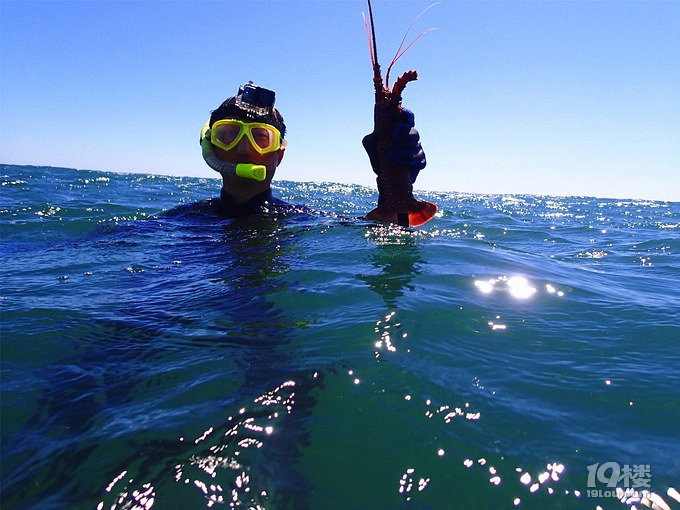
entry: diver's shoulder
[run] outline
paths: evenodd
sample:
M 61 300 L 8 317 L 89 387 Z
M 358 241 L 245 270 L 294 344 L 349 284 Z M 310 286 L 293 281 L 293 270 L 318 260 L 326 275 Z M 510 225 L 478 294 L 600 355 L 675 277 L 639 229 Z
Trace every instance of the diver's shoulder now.
M 184 220 L 213 217 L 232 218 L 261 214 L 289 216 L 294 215 L 304 215 L 325 216 L 329 214 L 315 209 L 305 205 L 297 204 L 286 201 L 270 193 L 244 204 L 236 204 L 222 196 L 179 205 L 158 215 L 158 217 L 169 219 Z
M 159 217 L 178 219 L 197 216 L 212 216 L 219 215 L 220 202 L 220 198 L 210 198 L 195 202 L 181 204 L 161 213 Z

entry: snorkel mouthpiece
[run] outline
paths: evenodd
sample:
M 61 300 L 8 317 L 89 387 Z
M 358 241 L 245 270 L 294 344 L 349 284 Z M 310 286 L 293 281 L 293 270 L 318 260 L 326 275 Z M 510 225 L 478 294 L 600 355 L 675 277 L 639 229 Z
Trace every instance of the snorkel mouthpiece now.
M 214 170 L 223 175 L 237 176 L 243 178 L 255 180 L 260 182 L 266 180 L 266 166 L 248 163 L 239 163 L 237 164 L 224 162 L 217 157 L 214 152 L 213 147 L 208 137 L 204 136 L 207 130 L 202 131 L 201 145 L 202 149 L 202 155 L 207 164 Z
M 236 176 L 244 178 L 252 179 L 258 181 L 263 181 L 266 176 L 266 167 L 262 165 L 258 165 L 249 163 L 240 163 L 235 165 L 234 172 Z

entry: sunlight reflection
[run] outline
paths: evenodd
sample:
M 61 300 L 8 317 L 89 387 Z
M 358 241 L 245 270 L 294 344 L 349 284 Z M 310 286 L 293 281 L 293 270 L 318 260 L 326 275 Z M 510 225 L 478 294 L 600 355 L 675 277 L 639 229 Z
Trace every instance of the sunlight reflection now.
M 539 291 L 529 279 L 523 276 L 499 276 L 495 278 L 485 279 L 478 279 L 474 281 L 475 287 L 483 294 L 488 295 L 495 291 L 509 293 L 511 297 L 521 300 L 526 300 L 531 298 Z M 556 288 L 553 284 L 547 283 L 544 288 L 548 294 L 560 297 L 564 297 L 564 292 Z M 496 329 L 505 329 L 503 325 L 499 325 Z M 488 324 L 493 327 L 494 324 Z
M 640 257 L 641 265 L 641 266 L 645 267 L 644 266 L 650 267 L 653 265 L 650 257 Z
M 395 341 L 406 339 L 409 335 L 406 333 L 401 333 L 395 330 L 401 329 L 402 323 L 392 321 L 396 312 L 390 312 L 382 320 L 378 320 L 374 329 L 375 333 L 380 334 L 380 339 L 374 343 L 375 350 L 375 357 L 379 359 L 381 350 L 385 350 L 389 352 L 397 352 L 397 347 Z M 406 352 L 410 352 L 410 349 L 406 349 Z
M 517 487 L 528 492 L 528 496 L 541 492 L 551 495 L 557 495 L 554 484 L 558 482 L 565 471 L 565 466 L 557 462 L 547 464 L 545 469 L 535 474 L 516 466 L 514 470 L 519 477 L 515 478 L 512 476 L 504 476 L 499 467 L 490 465 L 487 459 L 483 457 L 475 460 L 468 458 L 463 461 L 463 465 L 469 469 L 473 469 L 477 466 L 484 467 L 484 471 L 490 475 L 488 479 L 489 483 L 495 486 L 501 485 L 506 479 L 512 481 L 513 478 L 521 484 Z M 522 498 L 516 495 L 513 498 L 513 505 L 518 506 L 522 503 Z M 581 493 L 577 490 L 572 491 L 574 497 L 580 497 Z M 565 490 L 563 494 L 569 494 L 570 490 Z
M 424 415 L 428 418 L 433 418 L 437 416 L 441 416 L 444 423 L 449 424 L 454 418 L 461 417 L 464 419 L 473 421 L 481 419 L 481 412 L 472 410 L 470 407 L 470 403 L 465 402 L 463 406 L 451 408 L 451 406 L 444 404 L 436 406 L 434 410 L 429 408 L 434 406 L 431 400 L 427 399 L 425 402 L 426 408 Z M 408 394 L 404 396 L 404 400 L 408 401 L 412 401 L 412 396 Z
M 528 299 L 536 292 L 536 288 L 531 286 L 529 280 L 523 277 L 515 276 L 508 279 L 507 284 L 511 295 L 516 298 L 521 299 Z
M 609 254 L 604 250 L 593 250 L 591 251 L 587 251 L 576 254 L 577 259 L 578 258 L 589 258 L 600 259 L 605 257 Z
M 148 510 L 153 507 L 155 500 L 155 489 L 151 483 L 144 483 L 141 487 L 141 489 L 134 489 L 130 495 L 127 491 L 121 492 L 118 496 L 117 503 L 122 504 L 127 500 L 129 495 L 131 501 L 134 502 L 133 506 L 124 505 L 122 508 L 131 508 L 139 510 Z M 118 481 L 126 473 L 125 471 L 111 483 L 107 489 L 107 492 L 109 492 L 114 483 Z M 96 506 L 97 510 L 104 510 L 104 502 L 102 501 Z
M 228 497 L 230 507 L 239 506 L 246 501 L 252 501 L 253 497 L 250 478 L 242 465 L 235 459 L 251 448 L 261 449 L 264 445 L 264 437 L 273 435 L 275 427 L 267 422 L 280 417 L 279 409 L 288 414 L 292 412 L 295 399 L 295 382 L 288 379 L 272 390 L 254 399 L 253 403 L 258 404 L 264 408 L 273 406 L 272 412 L 265 416 L 247 416 L 247 408 L 240 408 L 238 412 L 239 420 L 231 416 L 227 418 L 227 423 L 234 423 L 222 435 L 226 438 L 234 438 L 224 443 L 214 444 L 209 447 L 209 455 L 193 455 L 185 465 L 179 464 L 175 467 L 176 471 L 175 480 L 183 480 L 185 484 L 191 483 L 191 475 L 183 475 L 183 469 L 194 466 L 214 480 L 220 470 L 231 470 L 239 472 L 233 480 L 233 486 Z M 192 482 L 208 498 L 207 507 L 225 503 L 224 488 L 218 484 L 209 485 L 197 478 Z M 195 442 L 201 442 L 213 435 L 214 428 L 210 427 Z M 263 490 L 261 497 L 267 497 Z
M 505 330 L 507 329 L 507 325 L 498 323 L 493 321 L 488 321 L 487 323 L 491 328 L 493 331 L 500 330 Z M 495 319 L 500 321 L 501 317 L 502 316 L 498 315 L 497 315 Z
M 277 429 L 275 421 L 292 412 L 295 402 L 295 381 L 287 380 L 254 399 L 252 407 L 241 407 L 220 426 L 208 428 L 194 439 L 179 437 L 179 444 L 191 446 L 184 459 L 171 467 L 175 483 L 198 489 L 205 499 L 208 509 L 218 504 L 234 508 L 239 507 L 262 508 L 261 504 L 268 498 L 267 491 L 254 489 L 249 473 L 249 451 L 263 448 Z M 126 508 L 148 510 L 153 506 L 156 496 L 154 486 L 150 483 L 141 484 L 129 475 L 127 471 L 121 471 L 106 488 L 106 493 L 110 493 L 115 500 L 102 500 L 96 508 Z
M 483 280 L 478 280 L 474 282 L 475 286 L 478 287 L 481 292 L 485 294 L 489 294 L 493 291 L 495 282 L 497 282 L 495 280 L 481 281 Z
M 398 490 L 399 494 L 404 494 L 406 502 L 411 500 L 411 496 L 410 494 L 414 487 L 414 477 L 413 477 L 415 470 L 414 468 L 408 468 L 399 481 L 399 486 Z M 417 488 L 418 492 L 422 492 L 427 486 L 430 481 L 430 478 L 420 478 L 417 483 Z
M 421 237 L 429 237 L 426 231 L 420 230 L 411 230 L 397 225 L 390 224 L 386 225 L 377 225 L 366 230 L 365 238 L 368 239 L 378 245 L 408 245 L 412 243 L 414 239 Z
M 551 294 L 555 294 L 560 297 L 564 297 L 564 292 L 562 291 L 558 291 L 554 286 L 550 284 L 546 284 L 545 286 L 548 293 Z
M 353 383 L 358 385 L 359 383 L 360 385 L 360 380 L 358 377 L 354 377 L 353 379 Z M 355 374 L 353 370 L 349 370 L 347 375 L 354 376 Z

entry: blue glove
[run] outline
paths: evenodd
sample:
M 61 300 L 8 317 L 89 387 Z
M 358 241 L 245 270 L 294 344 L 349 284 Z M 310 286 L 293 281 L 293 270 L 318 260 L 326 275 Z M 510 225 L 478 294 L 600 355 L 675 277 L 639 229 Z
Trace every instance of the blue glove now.
M 414 183 L 419 173 L 426 165 L 426 158 L 420 142 L 420 137 L 418 132 L 415 128 L 414 115 L 409 109 L 402 109 L 402 122 L 395 127 L 392 136 L 392 144 L 385 155 L 399 166 L 405 166 L 410 168 L 411 183 Z M 377 138 L 375 132 L 373 132 L 363 138 L 362 143 L 369 157 L 370 162 L 373 169 L 376 174 L 380 175 L 379 161 L 377 150 Z

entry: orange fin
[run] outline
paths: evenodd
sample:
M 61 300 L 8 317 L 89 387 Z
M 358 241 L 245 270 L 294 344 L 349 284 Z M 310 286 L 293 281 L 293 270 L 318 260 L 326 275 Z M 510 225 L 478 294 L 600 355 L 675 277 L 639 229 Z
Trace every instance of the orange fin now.
M 428 221 L 433 218 L 437 210 L 437 206 L 432 203 L 424 201 L 418 201 L 418 204 L 423 206 L 418 210 L 414 211 L 410 211 L 408 214 L 409 222 L 410 226 L 419 226 L 424 224 Z

